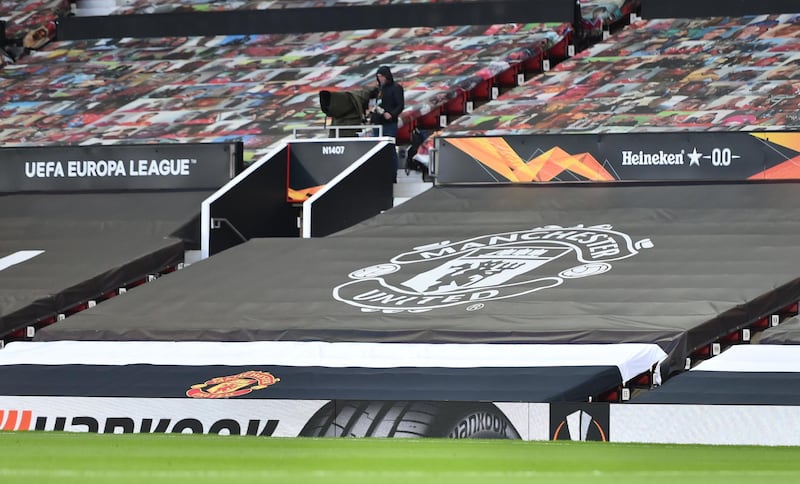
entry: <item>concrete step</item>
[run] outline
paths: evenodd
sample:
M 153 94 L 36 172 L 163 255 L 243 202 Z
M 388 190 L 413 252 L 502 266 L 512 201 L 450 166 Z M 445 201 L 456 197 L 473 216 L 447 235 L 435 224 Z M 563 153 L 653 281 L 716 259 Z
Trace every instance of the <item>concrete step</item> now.
M 394 186 L 394 206 L 399 205 L 408 200 L 424 192 L 432 187 L 434 183 L 423 181 L 422 173 L 417 171 L 410 171 L 407 175 L 405 169 L 399 169 L 397 175 L 397 182 Z

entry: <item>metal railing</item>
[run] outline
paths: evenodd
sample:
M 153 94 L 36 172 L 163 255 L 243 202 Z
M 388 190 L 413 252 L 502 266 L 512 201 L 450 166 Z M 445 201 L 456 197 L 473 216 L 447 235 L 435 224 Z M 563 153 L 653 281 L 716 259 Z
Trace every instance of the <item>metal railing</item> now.
M 342 137 L 340 134 L 342 130 L 357 130 L 359 133 L 359 137 L 373 137 L 376 129 L 377 131 L 377 137 L 383 137 L 383 125 L 332 125 L 330 126 L 315 126 L 299 127 L 293 128 L 292 135 L 292 139 L 300 139 L 299 132 L 327 132 L 328 136 L 332 131 L 334 134 L 333 138 L 338 138 Z M 317 136 L 309 136 L 313 138 Z

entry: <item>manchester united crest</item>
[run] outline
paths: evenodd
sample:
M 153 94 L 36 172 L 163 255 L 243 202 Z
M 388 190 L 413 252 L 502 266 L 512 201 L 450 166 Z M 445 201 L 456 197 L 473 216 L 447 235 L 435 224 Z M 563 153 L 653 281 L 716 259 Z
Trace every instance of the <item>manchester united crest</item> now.
M 230 398 L 237 397 L 251 393 L 253 391 L 263 389 L 280 381 L 280 379 L 273 376 L 271 373 L 258 371 L 248 371 L 238 374 L 229 376 L 213 378 L 201 384 L 194 385 L 186 392 L 186 396 L 193 398 L 210 399 Z
M 654 247 L 650 239 L 632 240 L 628 234 L 613 230 L 612 225 L 576 226 L 571 227 L 545 226 L 528 230 L 485 235 L 455 242 L 445 241 L 416 248 L 393 258 L 389 261 L 357 270 L 348 274 L 351 280 L 334 288 L 333 298 L 357 307 L 364 311 L 401 312 L 420 312 L 440 308 L 462 305 L 473 307 L 487 301 L 512 298 L 558 286 L 570 279 L 599 276 L 611 270 L 613 263 L 636 255 L 642 250 Z

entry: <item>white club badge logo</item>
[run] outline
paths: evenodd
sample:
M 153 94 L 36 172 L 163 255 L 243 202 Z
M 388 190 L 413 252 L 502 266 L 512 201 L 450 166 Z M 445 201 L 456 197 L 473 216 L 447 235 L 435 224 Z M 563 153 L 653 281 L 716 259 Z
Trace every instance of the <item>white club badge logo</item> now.
M 550 225 L 527 230 L 486 235 L 455 242 L 445 241 L 420 247 L 392 258 L 389 262 L 358 269 L 348 274 L 351 280 L 334 288 L 333 298 L 357 307 L 363 311 L 404 312 L 420 312 L 434 309 L 463 305 L 472 307 L 488 301 L 516 297 L 564 284 L 565 280 L 601 275 L 612 269 L 612 262 L 632 257 L 644 249 L 654 247 L 649 238 L 634 242 L 627 234 L 612 230 L 612 225 L 604 225 L 563 227 Z

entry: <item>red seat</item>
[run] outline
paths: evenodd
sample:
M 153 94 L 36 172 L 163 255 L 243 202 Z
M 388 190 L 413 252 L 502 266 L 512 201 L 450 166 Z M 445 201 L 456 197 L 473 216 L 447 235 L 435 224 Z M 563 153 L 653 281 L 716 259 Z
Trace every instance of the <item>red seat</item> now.
M 509 68 L 495 76 L 495 84 L 501 87 L 515 87 L 519 85 L 518 76 L 521 72 L 522 68 L 522 64 L 513 64 Z
M 396 144 L 399 145 L 409 144 L 411 137 L 411 132 L 416 125 L 418 120 L 407 118 L 403 118 L 402 126 L 398 126 L 398 132 L 396 138 Z
M 563 38 L 551 48 L 548 52 L 549 56 L 555 59 L 565 59 L 569 57 L 569 52 L 568 50 L 572 40 L 572 32 L 565 34 Z
M 459 115 L 466 114 L 468 111 L 467 107 L 468 99 L 468 93 L 462 89 L 458 89 L 456 96 L 450 99 L 443 107 L 444 114 L 453 115 Z
M 471 96 L 473 100 L 482 101 L 487 101 L 492 99 L 493 78 L 480 81 L 471 91 Z
M 543 68 L 544 54 L 540 54 L 527 58 L 523 63 L 523 67 L 526 72 L 533 73 L 542 72 Z
M 443 109 L 440 105 L 439 107 L 434 108 L 428 113 L 422 116 L 417 120 L 417 124 L 420 128 L 427 129 L 437 129 L 441 128 L 440 117 L 443 113 Z

